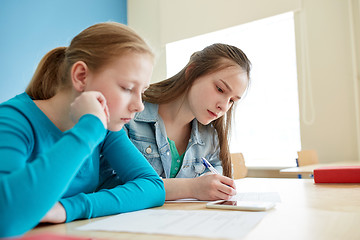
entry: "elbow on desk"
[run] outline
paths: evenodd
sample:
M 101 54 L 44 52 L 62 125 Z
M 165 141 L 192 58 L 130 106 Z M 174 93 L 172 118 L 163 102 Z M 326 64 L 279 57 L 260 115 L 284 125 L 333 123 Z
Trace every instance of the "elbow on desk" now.
M 142 191 L 144 195 L 144 200 L 146 200 L 147 201 L 142 201 L 142 207 L 140 208 L 149 208 L 162 206 L 165 202 L 165 197 L 166 195 L 164 183 L 162 179 L 160 177 L 156 176 L 156 177 L 147 178 L 147 181 L 151 183 L 152 184 L 147 184 L 147 187 L 142 189 Z M 141 188 L 143 187 L 137 186 Z
M 156 194 L 157 198 L 155 200 L 154 198 L 153 206 L 149 206 L 151 207 L 155 207 L 162 206 L 165 202 L 165 197 L 166 195 L 164 183 L 162 179 L 158 177 L 156 179 L 152 180 L 156 188 Z
M 146 194 L 144 195 L 148 195 L 147 199 L 151 201 L 147 201 L 147 206 L 143 206 L 146 208 L 156 207 L 161 206 L 165 203 L 165 197 L 166 195 L 165 188 L 163 180 L 159 177 L 155 171 L 154 170 L 152 174 L 148 173 L 141 178 L 151 184 L 146 184 L 146 189 L 142 189 L 142 191 Z M 141 188 L 143 187 L 137 186 Z

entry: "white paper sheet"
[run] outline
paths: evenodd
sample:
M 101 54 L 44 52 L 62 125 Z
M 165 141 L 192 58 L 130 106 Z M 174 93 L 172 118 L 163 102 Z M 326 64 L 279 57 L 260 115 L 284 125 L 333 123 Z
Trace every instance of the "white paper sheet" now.
M 87 224 L 76 229 L 89 231 L 98 230 L 105 231 L 126 232 L 155 234 L 161 234 L 185 236 L 194 236 L 208 238 L 219 238 L 238 239 L 243 237 L 255 227 L 267 213 L 265 212 L 250 212 L 232 211 L 200 210 L 155 210 L 149 209 L 135 212 L 120 214 L 101 220 Z
M 229 199 L 229 200 L 236 201 L 255 201 L 274 202 L 281 202 L 280 196 L 279 193 L 275 192 L 237 192 L 237 194 Z M 209 202 L 207 201 L 201 201 L 196 199 L 190 198 L 186 198 L 188 199 L 182 199 L 167 201 L 165 202 Z

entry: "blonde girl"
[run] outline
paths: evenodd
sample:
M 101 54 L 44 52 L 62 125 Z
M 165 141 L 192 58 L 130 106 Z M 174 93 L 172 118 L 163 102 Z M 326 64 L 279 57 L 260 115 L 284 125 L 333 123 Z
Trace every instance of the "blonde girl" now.
M 96 24 L 84 30 L 73 39 L 69 47 L 56 48 L 45 55 L 41 61 L 30 83 L 25 92 L 0 105 L 0 238 L 21 235 L 41 222 L 59 223 L 132 211 L 162 205 L 165 197 L 163 182 L 141 154 L 131 143 L 122 128 L 136 113 L 143 110 L 141 95 L 148 86 L 153 66 L 153 55 L 147 44 L 131 29 L 121 24 L 108 22 Z M 102 165 L 110 166 L 117 172 L 120 185 L 109 188 L 101 187 L 106 180 L 99 172 Z M 106 157 L 106 162 L 100 162 L 100 156 Z

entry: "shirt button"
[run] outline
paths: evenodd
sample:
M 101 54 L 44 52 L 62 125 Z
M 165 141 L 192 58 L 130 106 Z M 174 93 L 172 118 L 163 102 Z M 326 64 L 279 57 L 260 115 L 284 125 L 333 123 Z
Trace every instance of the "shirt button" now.
M 178 170 L 178 167 L 176 167 L 175 170 Z
M 192 139 L 189 139 L 189 142 L 192 142 Z
M 145 149 L 147 150 L 145 150 L 147 154 L 149 154 L 153 151 L 152 150 L 150 146 Z
M 168 151 L 167 153 L 168 157 L 170 154 Z
M 180 161 L 178 158 L 177 160 L 178 164 Z

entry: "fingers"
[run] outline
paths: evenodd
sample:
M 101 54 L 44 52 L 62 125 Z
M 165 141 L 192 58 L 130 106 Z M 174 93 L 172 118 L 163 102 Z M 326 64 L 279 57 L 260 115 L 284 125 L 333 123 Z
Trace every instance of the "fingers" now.
M 96 98 L 103 108 L 104 110 L 107 106 L 106 100 L 105 98 L 101 92 L 93 91 L 94 92 L 89 92 L 90 94 L 94 94 Z
M 226 200 L 230 198 L 231 196 L 236 195 L 236 186 L 234 180 L 230 178 L 223 176 L 218 176 L 220 177 L 219 186 L 218 184 L 217 190 L 219 191 L 218 196 L 222 198 L 220 199 L 224 199 Z
M 106 99 L 103 95 L 103 94 L 99 92 L 95 92 L 93 93 L 97 94 L 97 99 L 103 108 L 104 112 L 106 116 L 107 124 L 108 122 L 109 124 L 110 118 L 109 110 L 107 104 Z
M 195 185 L 197 190 L 196 194 L 196 198 L 200 199 L 201 200 L 218 200 L 220 199 L 227 200 L 231 198 L 231 196 L 236 195 L 235 184 L 234 180 L 230 178 L 217 174 L 213 174 L 209 175 L 204 175 L 200 177 L 197 178 L 197 183 L 199 183 Z
M 228 200 L 232 197 L 231 196 L 222 192 L 218 191 L 216 194 L 216 195 L 215 199 L 212 200 Z
M 236 185 L 234 180 L 228 177 L 224 176 L 219 176 L 221 177 L 220 181 L 224 184 L 225 184 L 230 187 L 234 189 L 236 189 Z
M 94 91 L 89 91 L 81 94 L 73 101 L 71 105 L 70 116 L 74 123 L 77 123 L 78 121 L 81 117 L 82 116 L 86 114 L 92 114 L 96 116 L 101 120 L 104 125 L 105 128 L 107 128 L 107 123 L 109 122 L 110 118 L 109 110 L 107 104 L 106 100 L 102 93 Z
M 110 121 L 110 115 L 109 110 L 107 105 L 105 105 L 104 111 L 107 119 L 107 123 L 111 122 Z

